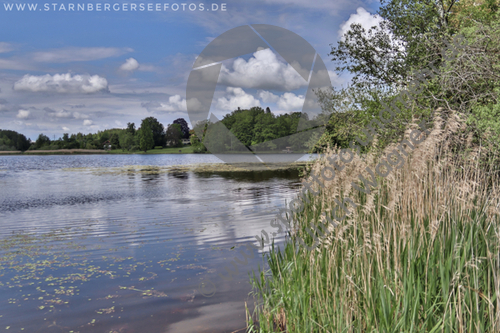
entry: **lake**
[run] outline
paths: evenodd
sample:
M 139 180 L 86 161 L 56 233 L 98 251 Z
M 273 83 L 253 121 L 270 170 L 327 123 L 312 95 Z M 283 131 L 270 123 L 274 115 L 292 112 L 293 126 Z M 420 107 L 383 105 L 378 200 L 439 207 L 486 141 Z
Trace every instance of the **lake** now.
M 257 245 L 255 235 L 261 235 L 261 230 L 276 231 L 269 224 L 278 210 L 297 193 L 300 183 L 297 171 L 236 172 L 232 173 L 196 173 L 192 172 L 158 173 L 135 172 L 127 166 L 136 165 L 164 166 L 223 162 L 214 155 L 118 155 L 0 156 L 0 256 L 0 326 L 14 332 L 149 332 L 231 332 L 245 328 L 245 301 L 252 310 L 254 301 L 250 293 L 249 273 L 265 264 L 262 258 L 263 251 L 242 246 L 252 242 Z M 276 240 L 279 245 L 285 240 L 280 233 Z M 240 263 L 232 265 L 236 256 Z M 238 271 L 231 275 L 226 269 Z

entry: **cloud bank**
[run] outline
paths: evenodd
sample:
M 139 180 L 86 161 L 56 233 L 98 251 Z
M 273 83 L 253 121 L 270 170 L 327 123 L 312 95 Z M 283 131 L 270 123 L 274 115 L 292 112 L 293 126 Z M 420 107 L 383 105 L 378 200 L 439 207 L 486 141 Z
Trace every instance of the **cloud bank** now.
M 141 103 L 141 106 L 145 108 L 149 111 L 164 112 L 178 112 L 187 110 L 186 100 L 177 94 L 169 97 L 168 102 L 147 102 Z
M 227 68 L 223 63 L 221 70 L 219 83 L 229 86 L 245 88 L 268 89 L 285 91 L 290 90 L 294 90 L 306 86 L 308 84 L 297 72 L 291 65 L 279 60 L 274 52 L 268 48 L 254 53 L 252 57 L 247 61 L 241 58 L 236 59 L 233 64 L 231 69 Z
M 63 48 L 46 51 L 36 52 L 32 56 L 34 61 L 50 63 L 61 63 L 81 61 L 89 61 L 103 59 L 111 57 L 116 57 L 134 51 L 130 48 L 120 48 L 98 47 L 71 47 L 69 48 Z
M 73 75 L 68 73 L 66 74 L 59 74 L 51 75 L 47 74 L 42 76 L 26 75 L 21 79 L 15 83 L 13 88 L 15 91 L 38 92 L 65 93 L 81 93 L 88 94 L 100 92 L 109 92 L 108 83 L 106 79 L 96 75 L 91 76 L 87 74 L 83 75 Z

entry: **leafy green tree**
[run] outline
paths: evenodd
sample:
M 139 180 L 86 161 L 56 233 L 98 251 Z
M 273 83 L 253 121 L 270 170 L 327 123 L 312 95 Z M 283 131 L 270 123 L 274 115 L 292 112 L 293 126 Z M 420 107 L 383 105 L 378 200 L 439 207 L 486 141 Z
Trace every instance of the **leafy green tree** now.
M 103 144 L 110 139 L 110 135 L 108 131 L 104 131 L 99 133 L 99 145 L 102 147 Z
M 114 133 L 112 134 L 111 134 L 110 138 L 109 142 L 110 140 L 111 145 L 115 147 L 116 148 L 120 148 L 119 135 L 118 133 Z
M 135 146 L 137 146 L 136 139 L 133 134 L 132 134 L 126 130 L 119 134 L 119 144 L 122 150 L 125 151 L 130 151 Z
M 167 145 L 174 147 L 180 147 L 182 146 L 182 142 L 181 140 L 183 136 L 181 125 L 177 124 L 172 124 L 168 126 L 166 133 L 165 138 Z
M 46 146 L 50 145 L 51 141 L 50 138 L 42 133 L 41 133 L 37 139 L 35 143 L 35 144 L 36 149 L 39 149 L 45 146 Z
M 147 152 L 147 150 L 153 149 L 155 145 L 154 136 L 152 129 L 149 126 L 149 122 L 147 118 L 142 121 L 140 129 L 138 131 L 139 142 L 139 146 L 141 151 Z
M 330 55 L 337 66 L 335 71 L 339 72 L 348 71 L 353 75 L 352 83 L 358 87 L 367 86 L 397 86 L 406 85 L 412 73 L 417 69 L 422 68 L 433 62 L 439 62 L 443 59 L 444 42 L 449 40 L 456 30 L 448 24 L 457 0 L 381 0 L 381 5 L 377 13 L 382 19 L 378 25 L 372 27 L 367 31 L 359 24 L 352 24 L 349 29 L 332 49 Z
M 165 131 L 164 127 L 156 118 L 152 117 L 148 117 L 144 119 L 143 119 L 141 124 L 141 128 L 145 123 L 147 123 L 153 134 L 154 146 L 165 146 L 166 142 L 165 141 Z
M 30 148 L 31 143 L 24 135 L 10 130 L 0 130 L 0 146 L 2 147 L 0 150 L 15 150 L 24 151 Z
M 189 127 L 185 119 L 183 118 L 179 118 L 175 120 L 174 119 L 173 124 L 177 124 L 180 125 L 182 134 L 182 138 L 184 138 L 186 139 L 190 137 L 189 131 Z
M 125 131 L 130 134 L 135 135 L 136 131 L 135 124 L 130 122 L 128 124 L 127 122 L 127 127 Z

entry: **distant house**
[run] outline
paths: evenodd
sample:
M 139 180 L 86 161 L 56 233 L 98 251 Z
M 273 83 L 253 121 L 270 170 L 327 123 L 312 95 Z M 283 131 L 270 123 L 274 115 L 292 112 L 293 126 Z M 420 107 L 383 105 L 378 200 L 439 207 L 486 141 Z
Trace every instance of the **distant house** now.
M 103 145 L 103 149 L 107 150 L 111 150 L 112 146 L 110 141 L 108 140 L 104 142 Z
M 291 153 L 294 152 L 290 149 L 293 147 L 286 147 L 286 149 L 282 151 L 287 153 Z
M 182 139 L 182 144 L 185 145 L 190 145 L 191 143 L 190 139 Z

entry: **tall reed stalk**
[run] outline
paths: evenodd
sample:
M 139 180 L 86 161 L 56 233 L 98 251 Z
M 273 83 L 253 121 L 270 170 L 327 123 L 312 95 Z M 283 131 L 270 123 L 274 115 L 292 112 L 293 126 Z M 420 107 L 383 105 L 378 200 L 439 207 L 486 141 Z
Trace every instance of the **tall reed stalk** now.
M 500 332 L 500 243 L 500 220 L 498 212 L 498 178 L 478 165 L 484 151 L 459 136 L 465 123 L 453 112 L 446 114 L 438 110 L 434 118 L 432 131 L 409 155 L 401 168 L 393 170 L 386 178 L 378 177 L 378 185 L 366 194 L 353 188 L 352 183 L 359 183 L 358 174 L 370 177 L 364 169 L 368 166 L 372 168 L 396 147 L 391 145 L 381 152 L 373 152 L 363 157 L 357 156 L 321 188 L 316 185 L 319 195 L 309 195 L 302 209 L 295 214 L 293 227 L 288 242 L 283 249 L 273 249 L 267 256 L 269 269 L 261 271 L 251 279 L 259 303 L 248 326 L 254 332 Z M 332 198 L 348 196 L 357 203 L 357 208 L 351 210 L 351 214 L 336 226 L 329 224 L 329 233 L 312 252 L 298 243 L 299 238 L 309 245 L 314 241 L 305 229 L 327 222 L 322 213 L 330 214 L 336 205 Z M 310 168 L 318 175 L 321 168 L 331 165 L 326 157 L 340 153 L 337 149 L 331 149 Z M 405 135 L 406 139 L 415 125 L 411 125 Z M 312 183 L 310 177 L 303 180 Z

